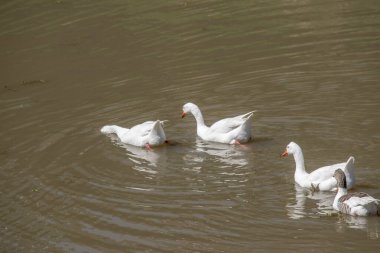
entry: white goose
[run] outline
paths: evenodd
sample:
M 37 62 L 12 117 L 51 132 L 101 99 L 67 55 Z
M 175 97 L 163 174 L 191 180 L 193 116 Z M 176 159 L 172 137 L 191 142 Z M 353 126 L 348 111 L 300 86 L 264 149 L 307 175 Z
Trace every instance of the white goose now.
M 227 118 L 217 121 L 213 125 L 209 127 L 205 125 L 203 117 L 201 112 L 198 106 L 192 103 L 186 103 L 183 107 L 182 118 L 184 118 L 188 112 L 192 113 L 196 120 L 197 124 L 197 135 L 203 140 L 216 142 L 230 144 L 238 144 L 248 142 L 251 138 L 251 129 L 253 113 L 254 111 L 238 116 L 231 118 Z
M 165 121 L 156 120 L 158 121 L 147 121 L 141 124 L 139 124 L 129 129 L 121 127 L 114 125 L 108 125 L 101 128 L 101 132 L 105 134 L 109 134 L 114 133 L 117 135 L 121 142 L 132 145 L 142 147 L 146 147 L 147 149 L 151 149 L 151 147 L 160 145 L 166 142 L 166 137 L 163 128 L 163 124 Z
M 296 165 L 295 174 L 294 173 L 295 182 L 302 187 L 311 188 L 317 191 L 328 191 L 335 190 L 337 186 L 336 180 L 333 178 L 334 172 L 338 169 L 342 169 L 346 175 L 348 189 L 352 188 L 355 183 L 354 166 L 354 157 L 350 156 L 347 162 L 330 165 L 319 168 L 310 173 L 306 172 L 304 163 L 304 159 L 302 151 L 299 145 L 291 141 L 287 146 L 285 151 L 283 152 L 282 156 L 288 156 L 288 154 L 293 154 Z
M 346 175 L 341 169 L 337 169 L 335 172 L 333 177 L 337 180 L 338 191 L 333 202 L 333 208 L 343 213 L 355 216 L 380 215 L 379 199 L 378 200 L 363 192 L 359 192 L 349 193 L 347 192 L 347 188 Z

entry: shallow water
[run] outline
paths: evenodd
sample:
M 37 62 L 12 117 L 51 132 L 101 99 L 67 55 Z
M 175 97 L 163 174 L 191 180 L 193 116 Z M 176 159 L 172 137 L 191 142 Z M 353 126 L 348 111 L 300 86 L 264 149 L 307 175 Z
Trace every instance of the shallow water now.
M 380 245 L 380 217 L 356 218 L 339 215 L 330 208 L 335 193 L 314 194 L 295 187 L 293 177 L 295 164 L 292 158 L 280 158 L 280 154 L 290 141 L 296 141 L 303 149 L 308 171 L 324 165 L 345 161 L 352 154 L 356 159 L 357 191 L 365 191 L 380 199 L 379 143 L 380 105 L 380 6 L 377 1 L 217 1 L 107 1 L 14 1 L 0 2 L 0 184 L 0 248 L 2 252 L 232 252 L 357 251 L 376 252 Z M 204 142 L 196 138 L 195 122 L 192 117 L 180 119 L 182 104 L 190 101 L 198 103 L 208 124 L 222 118 L 257 110 L 253 123 L 254 141 L 242 146 L 231 146 Z M 170 144 L 150 151 L 121 144 L 116 139 L 101 134 L 99 129 L 107 123 L 129 127 L 147 120 L 169 119 L 166 131 Z

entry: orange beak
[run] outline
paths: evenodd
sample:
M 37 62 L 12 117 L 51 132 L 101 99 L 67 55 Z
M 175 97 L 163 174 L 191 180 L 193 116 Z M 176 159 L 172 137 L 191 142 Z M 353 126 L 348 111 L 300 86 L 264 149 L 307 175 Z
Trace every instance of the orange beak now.
M 183 119 L 186 115 L 185 111 L 184 113 L 183 111 L 181 116 Z
M 285 150 L 281 155 L 283 157 L 289 156 L 288 155 L 288 153 L 286 149 Z

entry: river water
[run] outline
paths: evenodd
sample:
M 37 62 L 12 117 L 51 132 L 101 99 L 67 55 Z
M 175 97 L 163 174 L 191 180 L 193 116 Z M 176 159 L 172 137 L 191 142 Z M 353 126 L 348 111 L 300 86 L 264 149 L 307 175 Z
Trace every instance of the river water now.
M 0 5 L 0 252 L 315 252 L 378 252 L 380 245 L 380 217 L 355 218 L 337 214 L 331 208 L 334 192 L 313 194 L 294 185 L 294 159 L 279 156 L 290 141 L 295 141 L 303 148 L 308 172 L 324 165 L 346 161 L 350 155 L 355 156 L 357 182 L 354 191 L 364 191 L 380 199 L 380 6 L 378 0 L 358 1 L 351 0 L 197 1 L 173 0 L 161 1 L 136 1 L 4 0 Z M 232 146 L 205 142 L 196 138 L 195 119 L 191 116 L 181 119 L 182 104 L 191 101 L 199 105 L 208 124 L 220 119 L 256 110 L 252 129 L 255 139 L 246 145 Z M 170 120 L 165 129 L 170 143 L 150 151 L 121 144 L 116 138 L 100 134 L 102 125 L 113 124 L 130 127 L 146 120 Z

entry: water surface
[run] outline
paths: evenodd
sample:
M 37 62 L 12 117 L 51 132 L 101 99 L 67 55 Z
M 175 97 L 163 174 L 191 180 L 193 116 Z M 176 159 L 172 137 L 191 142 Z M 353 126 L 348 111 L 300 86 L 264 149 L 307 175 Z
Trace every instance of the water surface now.
M 380 199 L 380 172 L 379 168 L 380 118 L 380 6 L 377 1 L 137 1 L 15 1 L 3 1 L 0 5 L 0 233 L 1 252 L 281 252 L 308 251 L 325 252 L 350 251 L 377 252 L 380 245 L 380 221 L 378 217 L 358 218 L 339 215 L 330 208 L 335 193 L 314 194 L 294 186 L 293 176 L 295 166 L 292 157 L 281 159 L 279 155 L 290 141 L 295 141 L 303 148 L 308 171 L 324 165 L 345 161 L 352 154 L 356 159 L 357 191 L 365 191 Z M 192 117 L 180 118 L 182 105 L 190 101 L 199 105 L 208 124 L 222 118 L 257 110 L 253 123 L 254 141 L 242 146 L 231 146 L 205 142 L 196 138 L 195 122 Z M 115 138 L 102 135 L 99 130 L 105 123 L 129 127 L 147 120 L 169 120 L 166 131 L 170 144 L 150 151 L 122 144 Z

